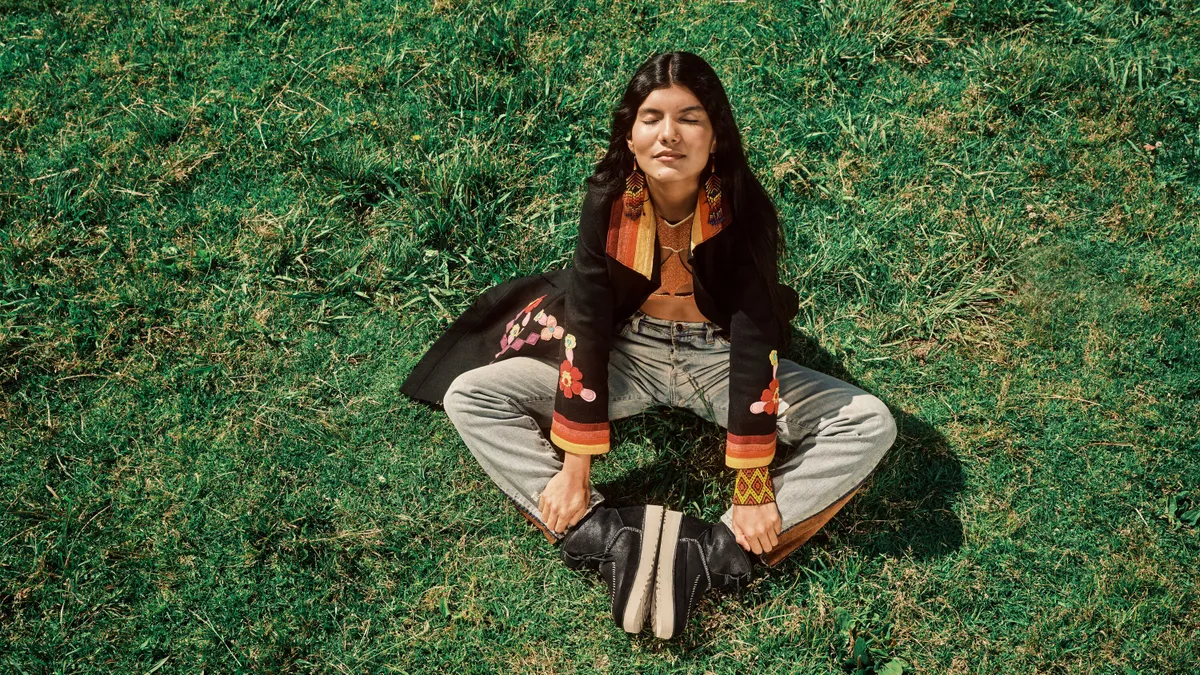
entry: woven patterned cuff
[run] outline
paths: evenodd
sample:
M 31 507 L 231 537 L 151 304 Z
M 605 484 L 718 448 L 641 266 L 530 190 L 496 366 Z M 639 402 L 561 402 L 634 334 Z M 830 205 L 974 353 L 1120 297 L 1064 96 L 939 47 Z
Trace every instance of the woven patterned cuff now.
M 733 503 L 737 505 L 756 505 L 774 502 L 775 498 L 773 486 L 768 467 L 764 466 L 754 468 L 738 470 L 734 490 Z

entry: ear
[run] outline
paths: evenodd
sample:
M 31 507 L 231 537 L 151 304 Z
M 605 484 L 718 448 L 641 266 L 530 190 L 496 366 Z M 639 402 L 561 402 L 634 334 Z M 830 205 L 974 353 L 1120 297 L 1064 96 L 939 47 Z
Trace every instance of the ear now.
M 627 144 L 629 149 L 631 153 L 634 153 L 634 149 L 631 137 L 631 133 L 627 133 L 626 138 Z

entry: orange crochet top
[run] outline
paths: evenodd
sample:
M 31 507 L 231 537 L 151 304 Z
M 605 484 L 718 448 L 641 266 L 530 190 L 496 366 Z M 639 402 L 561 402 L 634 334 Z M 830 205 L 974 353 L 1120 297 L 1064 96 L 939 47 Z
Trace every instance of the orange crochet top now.
M 670 320 L 696 322 L 709 321 L 700 311 L 695 301 L 692 272 L 687 262 L 691 241 L 691 225 L 694 213 L 673 224 L 655 212 L 662 264 L 660 287 L 645 299 L 640 308 L 647 315 Z M 768 466 L 760 467 L 738 469 L 735 481 L 733 503 L 740 505 L 756 505 L 776 501 Z
M 655 212 L 662 264 L 660 287 L 648 296 L 640 307 L 641 311 L 650 316 L 669 320 L 695 322 L 709 321 L 700 311 L 696 303 L 693 288 L 693 274 L 687 262 L 691 241 L 691 225 L 694 213 L 675 223 L 671 223 Z

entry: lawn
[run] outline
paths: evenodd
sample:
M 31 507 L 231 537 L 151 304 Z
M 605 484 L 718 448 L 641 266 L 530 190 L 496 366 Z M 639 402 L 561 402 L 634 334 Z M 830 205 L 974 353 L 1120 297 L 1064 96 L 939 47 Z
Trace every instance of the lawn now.
M 98 672 L 833 673 L 1195 673 L 1200 667 L 1200 9 L 1195 0 L 1074 3 L 1058 0 L 724 2 L 255 0 L 0 0 L 0 671 L 18 673 Z M 856 383 L 885 400 L 897 418 L 900 437 L 871 482 L 819 536 L 737 597 L 709 595 L 679 641 L 627 635 L 613 624 L 601 580 L 572 571 L 487 479 L 442 411 L 399 395 L 398 386 L 432 339 L 482 291 L 509 278 L 569 264 L 585 179 L 606 144 L 610 112 L 637 65 L 654 51 L 691 50 L 711 61 L 728 89 L 752 164 L 780 210 L 789 245 L 781 273 L 802 298 L 791 359 Z M 729 503 L 733 474 L 722 466 L 723 430 L 679 410 L 615 422 L 614 448 L 593 470 L 606 492 L 715 519 Z

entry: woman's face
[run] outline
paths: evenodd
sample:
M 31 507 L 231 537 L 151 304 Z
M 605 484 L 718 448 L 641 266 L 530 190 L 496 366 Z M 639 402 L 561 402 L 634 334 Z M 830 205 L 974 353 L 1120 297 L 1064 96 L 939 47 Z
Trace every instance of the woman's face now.
M 627 136 L 627 142 L 637 161 L 638 166 L 648 178 L 663 183 L 682 181 L 698 182 L 698 177 L 708 163 L 710 156 L 715 150 L 716 142 L 711 122 L 701 103 L 689 89 L 676 84 L 669 87 L 652 91 L 640 105 L 631 131 Z

